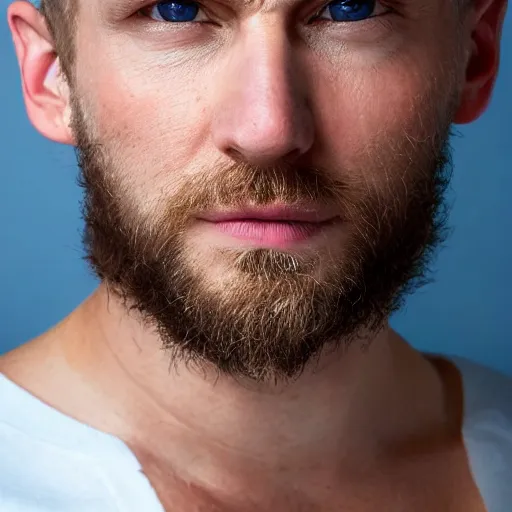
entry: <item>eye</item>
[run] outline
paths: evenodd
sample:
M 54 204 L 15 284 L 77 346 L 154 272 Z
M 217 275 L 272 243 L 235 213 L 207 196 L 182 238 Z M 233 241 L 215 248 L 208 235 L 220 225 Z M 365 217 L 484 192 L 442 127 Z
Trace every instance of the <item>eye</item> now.
M 208 21 L 208 18 L 197 2 L 191 1 L 171 1 L 167 2 L 159 2 L 143 10 L 141 13 L 156 21 L 163 22 L 180 23 Z
M 361 21 L 381 13 L 375 13 L 378 9 L 376 0 L 335 0 L 327 5 L 313 20 L 328 20 L 336 22 L 348 22 Z

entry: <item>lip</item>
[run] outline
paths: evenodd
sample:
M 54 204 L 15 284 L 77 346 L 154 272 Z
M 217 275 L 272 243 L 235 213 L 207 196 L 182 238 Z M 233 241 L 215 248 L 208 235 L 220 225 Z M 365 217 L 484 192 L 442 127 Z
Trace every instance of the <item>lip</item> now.
M 298 206 L 271 205 L 262 207 L 248 207 L 235 210 L 226 210 L 210 212 L 200 216 L 200 220 L 211 226 L 216 232 L 231 239 L 236 239 L 254 246 L 279 249 L 284 250 L 295 247 L 300 243 L 310 240 L 339 219 L 339 217 L 326 209 Z
M 272 205 L 273 206 L 249 207 L 238 209 L 222 210 L 211 212 L 207 212 L 199 216 L 199 219 L 214 223 L 218 223 L 244 221 L 291 222 L 317 224 L 324 223 L 333 220 L 336 216 L 332 211 L 311 207 Z

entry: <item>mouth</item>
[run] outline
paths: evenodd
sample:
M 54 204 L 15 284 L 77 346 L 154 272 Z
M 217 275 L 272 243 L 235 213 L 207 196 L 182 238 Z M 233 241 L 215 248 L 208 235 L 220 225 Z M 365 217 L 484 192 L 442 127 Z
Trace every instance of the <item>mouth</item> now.
M 279 249 L 288 249 L 297 243 L 310 240 L 340 219 L 332 210 L 322 208 L 273 205 L 274 206 L 244 208 L 233 210 L 223 210 L 205 213 L 199 217 L 208 227 L 223 235 L 250 243 L 255 246 Z
M 198 218 L 210 222 L 251 221 L 314 223 L 320 223 L 328 221 L 337 216 L 331 210 L 311 207 L 288 206 L 282 205 L 274 205 L 263 207 L 251 207 L 239 209 L 214 211 L 205 213 Z

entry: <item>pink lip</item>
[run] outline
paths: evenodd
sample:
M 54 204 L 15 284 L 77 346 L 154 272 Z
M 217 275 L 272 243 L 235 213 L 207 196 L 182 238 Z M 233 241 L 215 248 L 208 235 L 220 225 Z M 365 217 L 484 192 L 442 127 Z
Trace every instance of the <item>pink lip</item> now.
M 335 216 L 326 211 L 322 212 L 317 209 L 313 209 L 276 206 L 257 208 L 248 208 L 241 210 L 237 210 L 213 212 L 201 216 L 202 220 L 206 221 L 219 232 L 242 240 L 251 242 L 256 245 L 271 248 L 285 249 L 297 242 L 307 240 L 324 229 L 335 220 Z
M 200 216 L 201 219 L 211 222 L 242 221 L 245 220 L 264 221 L 277 222 L 292 222 L 319 223 L 332 220 L 336 215 L 329 211 L 320 211 L 319 209 L 284 206 L 268 206 L 266 207 L 260 207 L 246 208 L 238 210 L 226 210 L 207 213 Z

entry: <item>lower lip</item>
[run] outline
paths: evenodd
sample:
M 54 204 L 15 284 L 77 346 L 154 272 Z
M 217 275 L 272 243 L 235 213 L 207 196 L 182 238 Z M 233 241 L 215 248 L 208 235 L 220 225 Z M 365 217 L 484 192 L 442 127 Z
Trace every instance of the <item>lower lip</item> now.
M 235 238 L 251 242 L 269 247 L 283 248 L 297 242 L 308 240 L 320 232 L 333 222 L 332 221 L 320 222 L 265 221 L 261 220 L 235 220 L 231 221 L 209 222 L 217 231 Z

